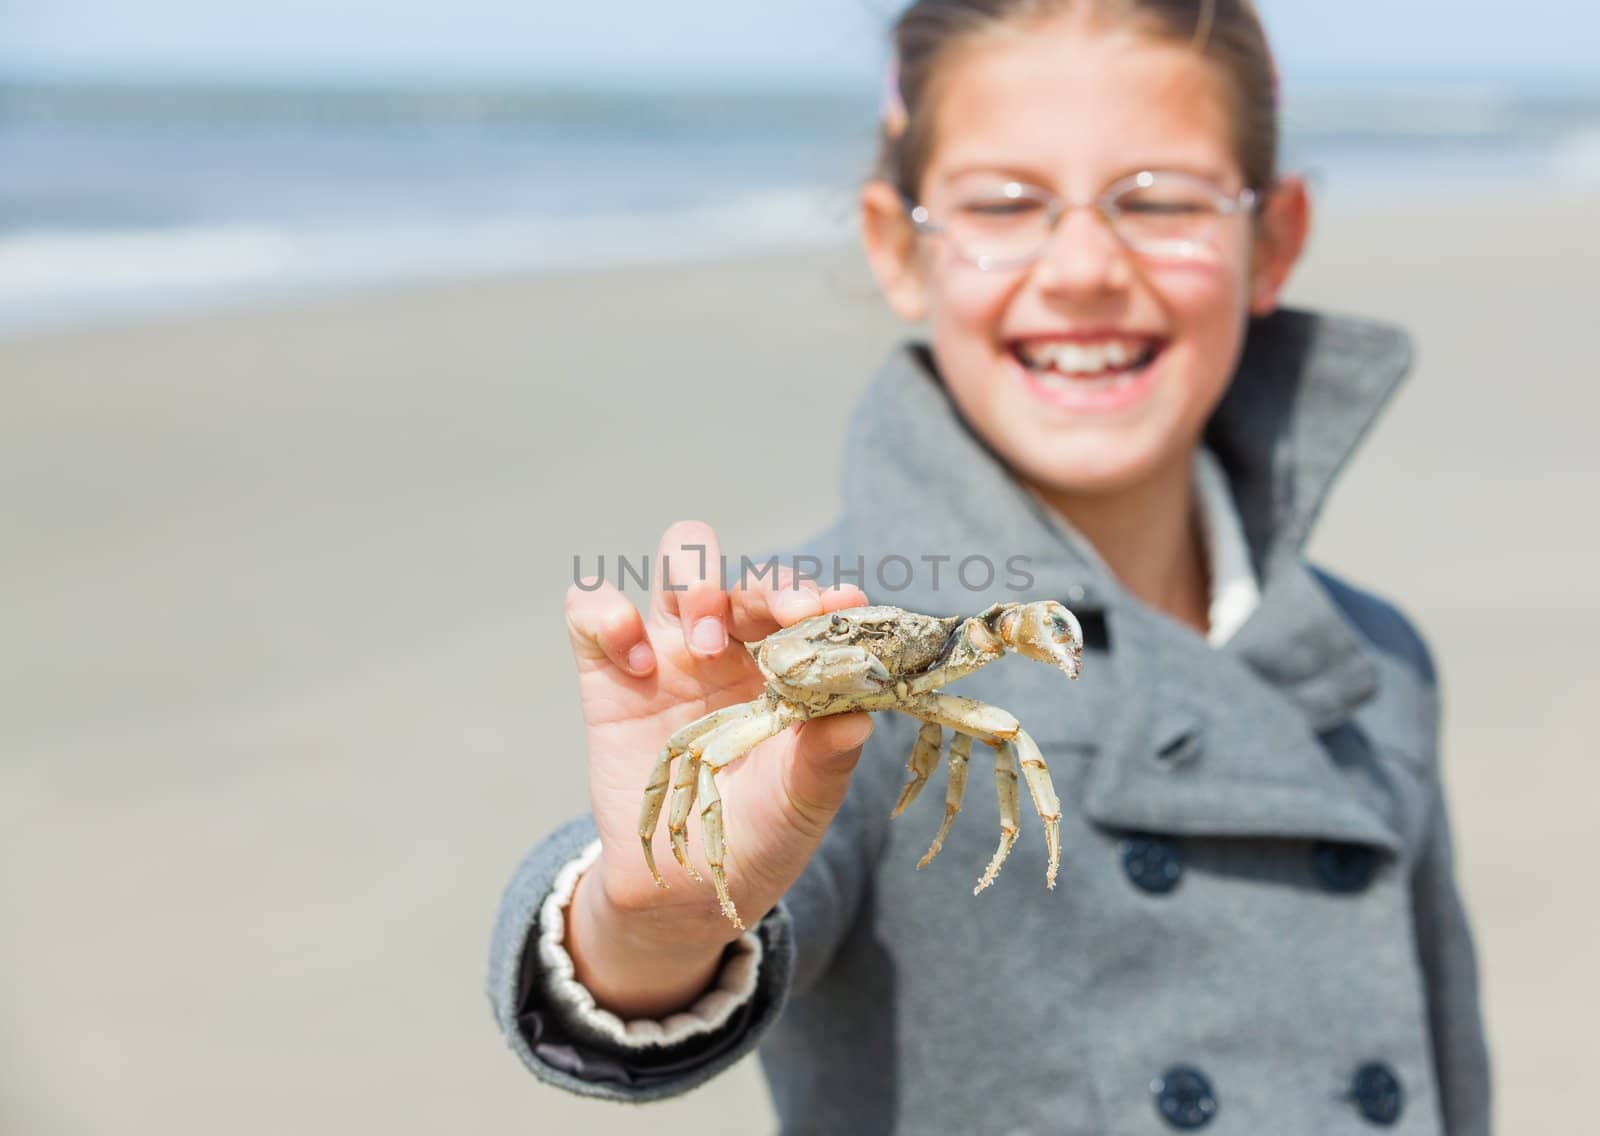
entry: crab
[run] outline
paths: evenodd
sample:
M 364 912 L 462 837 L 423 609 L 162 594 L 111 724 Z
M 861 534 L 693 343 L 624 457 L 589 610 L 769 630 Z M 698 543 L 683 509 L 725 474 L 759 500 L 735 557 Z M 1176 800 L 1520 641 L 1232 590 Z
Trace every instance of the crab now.
M 948 752 L 948 784 L 943 822 L 917 869 L 926 866 L 939 851 L 962 804 L 972 743 L 979 740 L 993 748 L 1002 834 L 997 848 L 973 894 L 991 885 L 1019 835 L 1018 763 L 1045 830 L 1048 853 L 1047 887 L 1054 888 L 1058 868 L 1060 805 L 1038 746 L 1011 713 L 993 705 L 938 690 L 1011 652 L 1054 666 L 1075 680 L 1081 669 L 1082 633 L 1073 613 L 1055 601 L 995 604 L 974 616 L 935 617 L 884 605 L 856 607 L 808 618 L 747 646 L 767 682 L 759 698 L 716 710 L 673 732 L 649 773 L 638 829 L 645 859 L 657 887 L 667 887 L 656 866 L 652 842 L 670 786 L 672 799 L 667 829 L 674 857 L 692 879 L 702 879 L 688 861 L 687 820 L 698 797 L 705 854 L 723 913 L 738 929 L 744 926 L 731 899 L 724 870 L 726 845 L 716 773 L 789 726 L 814 718 L 855 711 L 894 710 L 923 721 L 907 765 L 910 775 L 890 816 L 898 816 L 915 800 L 939 761 L 945 727 L 954 732 Z

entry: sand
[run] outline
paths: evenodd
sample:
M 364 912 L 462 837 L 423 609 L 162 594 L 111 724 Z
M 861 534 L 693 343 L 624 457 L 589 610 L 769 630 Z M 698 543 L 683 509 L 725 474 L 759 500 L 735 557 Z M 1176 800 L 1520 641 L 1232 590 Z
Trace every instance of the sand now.
M 711 520 L 729 549 L 752 550 L 813 532 L 831 516 L 841 425 L 855 391 L 903 329 L 886 313 L 854 248 L 719 263 L 416 287 L 379 295 L 0 341 L 0 483 L 6 615 L 0 747 L 0 1131 L 32 1134 L 539 1131 L 749 1133 L 773 1127 L 755 1064 L 644 1115 L 545 1089 L 502 1047 L 481 989 L 487 938 L 499 890 L 522 851 L 557 822 L 586 809 L 580 725 L 559 607 L 575 554 L 650 552 L 662 525 L 684 515 Z M 1600 482 L 1593 330 L 1594 199 L 1549 197 L 1336 213 L 1322 221 L 1291 301 L 1399 320 L 1417 335 L 1419 370 L 1331 502 L 1312 549 L 1323 562 L 1399 601 L 1431 638 L 1446 680 L 1447 764 L 1462 881 L 1477 924 L 1503 1131 L 1558 1132 L 1583 1113 L 1596 1060 L 1596 829 L 1600 755 L 1581 713 L 1599 697 L 1596 495 Z

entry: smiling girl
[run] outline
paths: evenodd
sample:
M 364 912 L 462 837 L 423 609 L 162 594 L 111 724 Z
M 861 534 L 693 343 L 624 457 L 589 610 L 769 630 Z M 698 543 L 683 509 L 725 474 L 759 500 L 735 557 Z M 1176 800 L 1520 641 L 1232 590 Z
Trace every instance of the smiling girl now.
M 639 851 L 639 801 L 656 754 L 678 725 L 760 693 L 761 677 L 742 645 L 817 613 L 868 602 L 853 586 L 658 576 L 647 618 L 609 585 L 567 594 L 587 734 L 592 810 L 536 846 L 505 893 L 491 953 L 490 996 L 510 1045 L 541 1078 L 580 1093 L 638 1102 L 686 1092 L 758 1046 L 785 1132 L 1351 1132 L 1486 1133 L 1489 1079 L 1471 939 L 1457 890 L 1437 754 L 1437 681 L 1426 645 L 1394 607 L 1306 563 L 1303 548 L 1332 483 L 1410 366 L 1406 336 L 1385 324 L 1278 308 L 1310 224 L 1304 184 L 1277 171 L 1276 77 L 1255 12 L 1240 0 L 917 0 L 897 20 L 879 167 L 860 195 L 864 250 L 890 307 L 930 332 L 895 349 L 868 385 L 849 425 L 839 521 L 793 551 L 869 565 L 891 556 L 1026 558 L 1028 589 L 963 589 L 920 580 L 874 600 L 937 614 L 971 614 L 996 601 L 1058 599 L 1080 616 L 1088 643 L 1082 681 L 1064 690 L 1044 668 L 996 666 L 963 680 L 962 692 L 1010 709 L 1037 739 L 1062 797 L 1060 887 L 1043 887 L 1044 841 L 1023 839 L 1001 884 L 971 896 L 1001 816 L 970 799 L 937 860 L 915 872 L 944 807 L 931 793 L 889 824 L 918 723 L 894 714 L 818 718 L 778 736 L 720 775 L 731 893 L 753 930 L 732 928 L 710 889 L 667 860 L 659 888 Z M 666 531 L 655 562 L 716 563 L 720 548 L 708 525 L 685 521 Z M 689 861 L 705 865 L 694 824 Z

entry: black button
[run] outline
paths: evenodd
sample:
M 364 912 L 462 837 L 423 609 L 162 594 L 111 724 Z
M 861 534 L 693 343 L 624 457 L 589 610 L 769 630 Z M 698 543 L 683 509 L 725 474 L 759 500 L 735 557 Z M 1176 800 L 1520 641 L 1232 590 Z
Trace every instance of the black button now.
M 1344 894 L 1360 892 L 1368 886 L 1376 874 L 1379 859 L 1377 851 L 1373 847 L 1363 844 L 1335 842 L 1319 842 L 1313 846 L 1311 856 L 1313 871 L 1327 891 Z
M 1363 1117 L 1376 1125 L 1389 1126 L 1397 1121 L 1403 1109 L 1403 1090 L 1398 1078 L 1389 1066 L 1381 1062 L 1371 1062 L 1361 1066 L 1354 1075 L 1349 1096 Z
M 1209 1123 L 1218 1112 L 1218 1103 L 1208 1080 L 1198 1069 L 1188 1066 L 1173 1066 L 1151 1082 L 1151 1088 L 1159 1112 L 1170 1126 L 1180 1129 L 1198 1129 Z
M 1134 835 L 1125 838 L 1123 845 L 1123 863 L 1128 878 L 1139 888 L 1149 893 L 1162 894 L 1169 892 L 1177 886 L 1183 876 L 1183 860 L 1181 850 L 1176 841 L 1165 837 L 1150 835 Z

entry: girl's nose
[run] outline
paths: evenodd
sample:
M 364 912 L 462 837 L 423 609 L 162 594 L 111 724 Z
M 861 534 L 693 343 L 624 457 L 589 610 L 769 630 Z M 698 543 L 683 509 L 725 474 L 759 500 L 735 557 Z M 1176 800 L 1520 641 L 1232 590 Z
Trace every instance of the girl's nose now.
M 1099 291 L 1126 285 L 1127 251 L 1102 214 L 1092 205 L 1066 209 L 1045 246 L 1036 268 L 1037 277 L 1042 287 L 1062 291 Z

